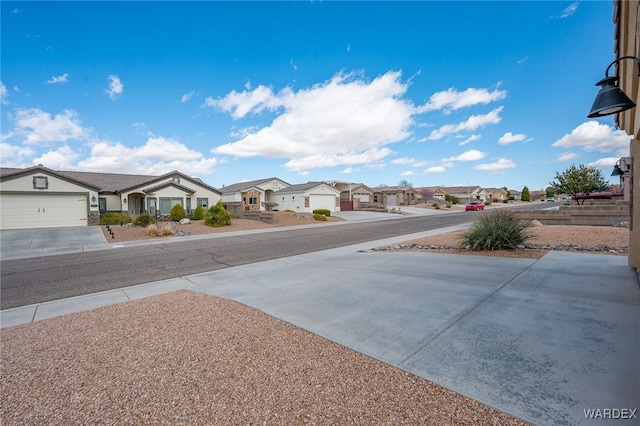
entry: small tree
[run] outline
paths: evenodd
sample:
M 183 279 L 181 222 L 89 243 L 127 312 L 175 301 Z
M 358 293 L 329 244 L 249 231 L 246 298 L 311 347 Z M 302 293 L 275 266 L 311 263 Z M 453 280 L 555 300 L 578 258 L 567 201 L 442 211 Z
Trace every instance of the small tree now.
M 527 186 L 524 186 L 521 193 L 521 200 L 524 201 L 531 201 L 531 197 L 530 192 Z
M 608 185 L 603 176 L 601 171 L 594 167 L 581 164 L 577 167 L 573 165 L 561 173 L 556 172 L 556 177 L 550 184 L 552 189 L 558 194 L 569 194 L 575 199 L 578 204 L 584 204 L 584 199 L 580 202 L 576 196 L 580 194 L 587 194 L 607 189 Z
M 546 198 L 551 198 L 555 196 L 555 193 L 552 187 L 547 187 L 545 193 L 546 191 Z
M 213 227 L 219 227 L 231 225 L 231 213 L 226 210 L 220 200 L 216 204 L 206 211 L 205 216 L 205 225 Z
M 273 211 L 273 209 L 279 205 L 277 202 L 271 201 L 264 201 L 266 202 L 261 202 L 261 204 L 264 208 L 265 206 L 266 211 Z
M 205 212 L 203 207 L 200 205 L 198 205 L 194 210 L 192 214 L 192 220 L 202 220 Z
M 405 179 L 405 180 L 400 181 L 399 184 L 400 187 L 413 187 L 413 184 Z
M 179 204 L 175 204 L 171 209 L 169 215 L 171 220 L 176 222 L 186 217 L 186 213 L 183 207 Z
M 423 198 L 425 201 L 430 199 L 433 197 L 434 193 L 433 191 L 426 187 L 424 187 L 420 189 L 420 193 Z

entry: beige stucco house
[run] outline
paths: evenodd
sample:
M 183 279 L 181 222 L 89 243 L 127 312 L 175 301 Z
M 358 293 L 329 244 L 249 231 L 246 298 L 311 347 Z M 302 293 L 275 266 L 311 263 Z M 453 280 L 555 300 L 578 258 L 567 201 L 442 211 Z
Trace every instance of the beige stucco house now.
M 630 163 L 629 172 L 625 179 L 628 185 L 630 204 L 630 218 L 629 249 L 628 260 L 630 265 L 637 269 L 640 268 L 640 106 L 616 114 L 615 119 L 617 126 L 631 136 L 629 155 Z M 615 59 L 630 56 L 637 58 L 640 56 L 640 2 L 636 0 L 626 0 L 624 1 L 614 1 L 613 17 L 615 42 L 614 47 Z M 632 59 L 618 61 L 617 67 L 611 69 L 619 79 L 619 86 L 636 105 L 640 104 L 640 90 L 639 65 Z M 609 64 L 603 64 L 604 71 Z
M 417 204 L 419 194 L 414 188 L 410 187 L 388 186 L 390 187 L 381 187 L 373 188 L 373 202 L 382 204 L 386 208 L 396 206 L 405 206 Z
M 222 202 L 226 205 L 235 205 L 240 204 L 242 211 L 266 211 L 265 202 L 278 202 L 274 197 L 274 193 L 292 185 L 278 178 L 273 177 L 257 180 L 240 182 L 221 188 L 221 196 Z
M 134 217 L 142 213 L 148 213 L 155 216 L 168 215 L 174 204 L 181 204 L 188 214 L 198 205 L 208 208 L 220 200 L 221 193 L 201 180 L 176 171 L 159 176 L 137 175 L 69 171 L 56 171 L 40 165 L 24 169 L 10 168 L 0 168 L 0 229 L 16 229 L 46 227 L 86 226 L 99 223 L 100 214 L 106 212 L 124 212 Z

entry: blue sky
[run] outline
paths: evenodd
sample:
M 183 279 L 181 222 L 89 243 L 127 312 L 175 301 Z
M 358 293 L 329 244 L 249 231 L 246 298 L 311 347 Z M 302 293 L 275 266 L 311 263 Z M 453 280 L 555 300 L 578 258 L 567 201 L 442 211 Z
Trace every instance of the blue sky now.
M 292 184 L 324 180 L 362 182 L 369 186 L 396 185 L 405 179 L 415 186 L 455 185 L 541 189 L 573 163 L 599 166 L 607 179 L 616 160 L 629 152 L 629 137 L 614 127 L 612 116 L 594 120 L 586 117 L 597 91 L 596 85 L 613 59 L 613 4 L 608 1 L 566 2 L 331 2 L 1 2 L 1 166 L 24 167 L 40 164 L 53 169 L 140 174 L 162 174 L 176 169 L 201 179 L 215 187 L 276 176 Z

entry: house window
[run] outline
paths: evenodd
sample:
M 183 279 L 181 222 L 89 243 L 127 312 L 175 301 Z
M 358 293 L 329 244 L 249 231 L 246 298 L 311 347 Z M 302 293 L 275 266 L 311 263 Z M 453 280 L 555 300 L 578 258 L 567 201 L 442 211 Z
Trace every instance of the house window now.
M 257 203 L 257 197 L 249 197 L 249 205 L 256 205 Z
M 48 177 L 44 176 L 34 176 L 33 179 L 33 188 L 36 189 L 48 189 Z
M 209 208 L 208 207 L 208 198 L 197 198 L 197 205 L 202 207 L 205 209 Z
M 107 203 L 106 198 L 104 198 L 100 197 L 98 201 L 99 201 L 99 211 L 101 212 L 105 212 L 107 208 Z
M 159 203 L 160 201 L 160 214 L 163 215 L 169 215 L 172 207 L 177 204 L 183 205 L 183 199 L 181 198 L 160 198 Z

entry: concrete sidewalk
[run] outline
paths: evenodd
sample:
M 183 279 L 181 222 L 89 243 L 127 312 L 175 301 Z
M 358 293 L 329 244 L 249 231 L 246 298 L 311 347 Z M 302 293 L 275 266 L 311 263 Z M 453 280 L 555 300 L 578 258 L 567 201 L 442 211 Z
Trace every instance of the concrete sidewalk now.
M 334 341 L 442 385 L 491 406 L 536 424 L 600 424 L 585 418 L 585 410 L 640 409 L 640 371 L 637 366 L 640 349 L 640 293 L 637 274 L 628 266 L 626 257 L 552 252 L 538 260 L 418 253 L 371 252 L 370 248 L 399 241 L 395 238 L 253 264 L 96 294 L 2 311 L 0 315 L 4 327 L 180 289 L 185 289 L 235 300 Z M 630 423 L 637 424 L 640 413 Z

